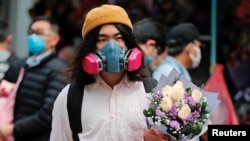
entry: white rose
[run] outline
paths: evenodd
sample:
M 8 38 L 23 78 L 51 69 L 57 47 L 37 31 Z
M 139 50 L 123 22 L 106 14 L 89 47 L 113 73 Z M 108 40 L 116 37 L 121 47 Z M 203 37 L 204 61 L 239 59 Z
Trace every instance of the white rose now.
M 185 90 L 183 86 L 183 83 L 181 81 L 177 81 L 176 83 L 172 88 L 172 92 L 171 96 L 174 101 L 178 101 L 179 100 L 184 99 L 184 94 Z
M 202 93 L 198 90 L 194 89 L 192 92 L 192 96 L 194 100 L 196 103 L 200 103 L 201 97 L 202 97 Z
M 189 106 L 187 105 L 189 104 L 184 104 L 178 112 L 178 117 L 182 119 L 186 119 L 191 113 L 191 110 Z
M 172 87 L 171 87 L 168 85 L 167 85 L 162 89 L 161 93 L 162 92 L 163 97 L 168 96 L 170 96 L 172 92 Z
M 169 96 L 165 96 L 162 100 L 160 104 L 160 106 L 163 110 L 167 112 L 170 111 L 173 103 L 170 97 Z
M 177 85 L 183 87 L 183 82 L 178 80 L 179 81 L 176 81 L 175 85 Z

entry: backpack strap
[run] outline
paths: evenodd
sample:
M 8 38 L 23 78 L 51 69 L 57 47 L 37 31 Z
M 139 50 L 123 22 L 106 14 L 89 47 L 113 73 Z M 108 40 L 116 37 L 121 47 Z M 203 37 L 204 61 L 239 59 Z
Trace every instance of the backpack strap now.
M 143 79 L 143 82 L 145 90 L 147 93 L 152 92 L 153 92 L 154 88 L 156 88 L 158 81 L 152 77 L 147 77 Z
M 84 84 L 77 80 L 76 80 L 71 83 L 69 88 L 67 102 L 67 107 L 69 120 L 71 131 L 72 129 L 73 137 L 74 141 L 79 141 L 78 134 L 79 133 L 82 131 L 81 116 L 81 112 L 82 102 L 84 94 Z M 153 90 L 156 86 L 158 82 L 157 81 L 157 80 L 151 77 L 148 77 L 143 79 L 143 82 L 145 90 L 148 93 L 153 91 Z
M 72 131 L 72 134 L 74 141 L 79 141 L 78 134 L 79 133 L 82 131 L 81 118 L 81 111 L 82 103 L 84 92 L 84 84 L 77 80 L 74 80 L 70 85 L 68 93 L 67 104 L 68 115 L 69 119 L 70 127 Z

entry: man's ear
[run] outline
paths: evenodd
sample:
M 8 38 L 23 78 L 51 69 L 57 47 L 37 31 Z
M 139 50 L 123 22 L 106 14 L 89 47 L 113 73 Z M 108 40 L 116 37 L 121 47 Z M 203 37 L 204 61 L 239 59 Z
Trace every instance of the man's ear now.
M 156 41 L 152 39 L 148 39 L 145 44 L 147 48 L 153 46 L 157 45 L 156 44 Z
M 152 39 L 148 39 L 145 44 L 146 51 L 148 56 L 151 56 L 155 54 L 158 54 L 159 51 L 157 47 L 156 49 L 156 41 Z
M 190 52 L 192 49 L 192 43 L 191 42 L 187 44 L 185 48 L 185 51 Z
M 58 34 L 54 36 L 52 41 L 51 41 L 53 46 L 55 46 L 59 43 L 60 39 L 61 39 L 59 35 Z

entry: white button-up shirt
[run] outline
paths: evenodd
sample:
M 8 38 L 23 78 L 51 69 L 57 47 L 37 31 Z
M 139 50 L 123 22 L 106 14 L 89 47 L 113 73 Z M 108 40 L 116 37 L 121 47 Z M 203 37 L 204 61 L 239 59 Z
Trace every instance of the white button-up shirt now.
M 128 81 L 128 77 L 126 75 L 120 82 L 119 84 L 115 85 L 113 89 L 106 84 L 101 77 L 98 77 L 96 82 L 92 84 L 85 86 L 82 107 L 81 119 L 83 131 L 79 135 L 81 141 L 143 141 L 143 132 L 146 127 L 147 129 L 145 118 L 143 114 L 143 110 L 148 108 L 150 101 L 150 94 L 146 94 L 145 91 L 144 86 L 142 82 L 134 82 Z M 69 85 L 67 85 L 62 91 L 59 95 L 55 102 L 53 112 L 53 119 L 51 136 L 50 141 L 73 141 L 72 137 L 72 133 L 70 129 L 69 121 L 67 113 L 67 96 Z

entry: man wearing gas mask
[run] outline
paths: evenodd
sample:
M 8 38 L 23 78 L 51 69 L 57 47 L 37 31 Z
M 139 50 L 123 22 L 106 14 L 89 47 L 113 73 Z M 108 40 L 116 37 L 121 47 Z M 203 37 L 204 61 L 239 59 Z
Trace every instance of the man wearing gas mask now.
M 189 80 L 191 80 L 191 77 L 187 69 L 193 69 L 199 66 L 201 59 L 201 50 L 200 48 L 202 44 L 201 40 L 202 41 L 206 39 L 201 36 L 200 35 L 198 30 L 193 24 L 189 23 L 182 23 L 173 27 L 168 33 L 167 41 L 168 51 L 168 56 L 166 59 L 164 64 L 159 67 L 154 73 L 153 76 L 155 79 L 159 80 L 162 74 L 168 76 L 172 69 L 174 68 L 185 77 Z
M 143 141 L 143 137 L 144 131 L 147 127 L 144 115 L 142 111 L 148 106 L 150 102 L 149 95 L 146 94 L 145 87 L 143 83 L 143 79 L 150 75 L 149 71 L 144 65 L 144 56 L 135 39 L 132 33 L 133 27 L 131 22 L 125 10 L 119 6 L 106 4 L 101 6 L 94 8 L 87 13 L 82 29 L 83 44 L 78 50 L 75 58 L 69 68 L 69 76 L 71 83 L 64 88 L 58 96 L 54 105 L 53 114 L 52 129 L 50 141 L 71 141 L 75 140 L 86 141 L 108 141 L 112 140 L 127 141 Z M 81 131 L 73 132 L 72 123 L 71 112 L 78 115 L 79 124 L 74 125 Z M 80 110 L 73 112 L 69 110 L 72 105 L 76 106 L 80 104 Z M 82 99 L 79 103 L 78 98 L 68 100 L 79 93 Z M 71 93 L 72 87 L 77 86 L 75 93 Z M 73 104 L 68 102 L 73 100 Z M 75 86 L 76 82 L 80 85 Z

